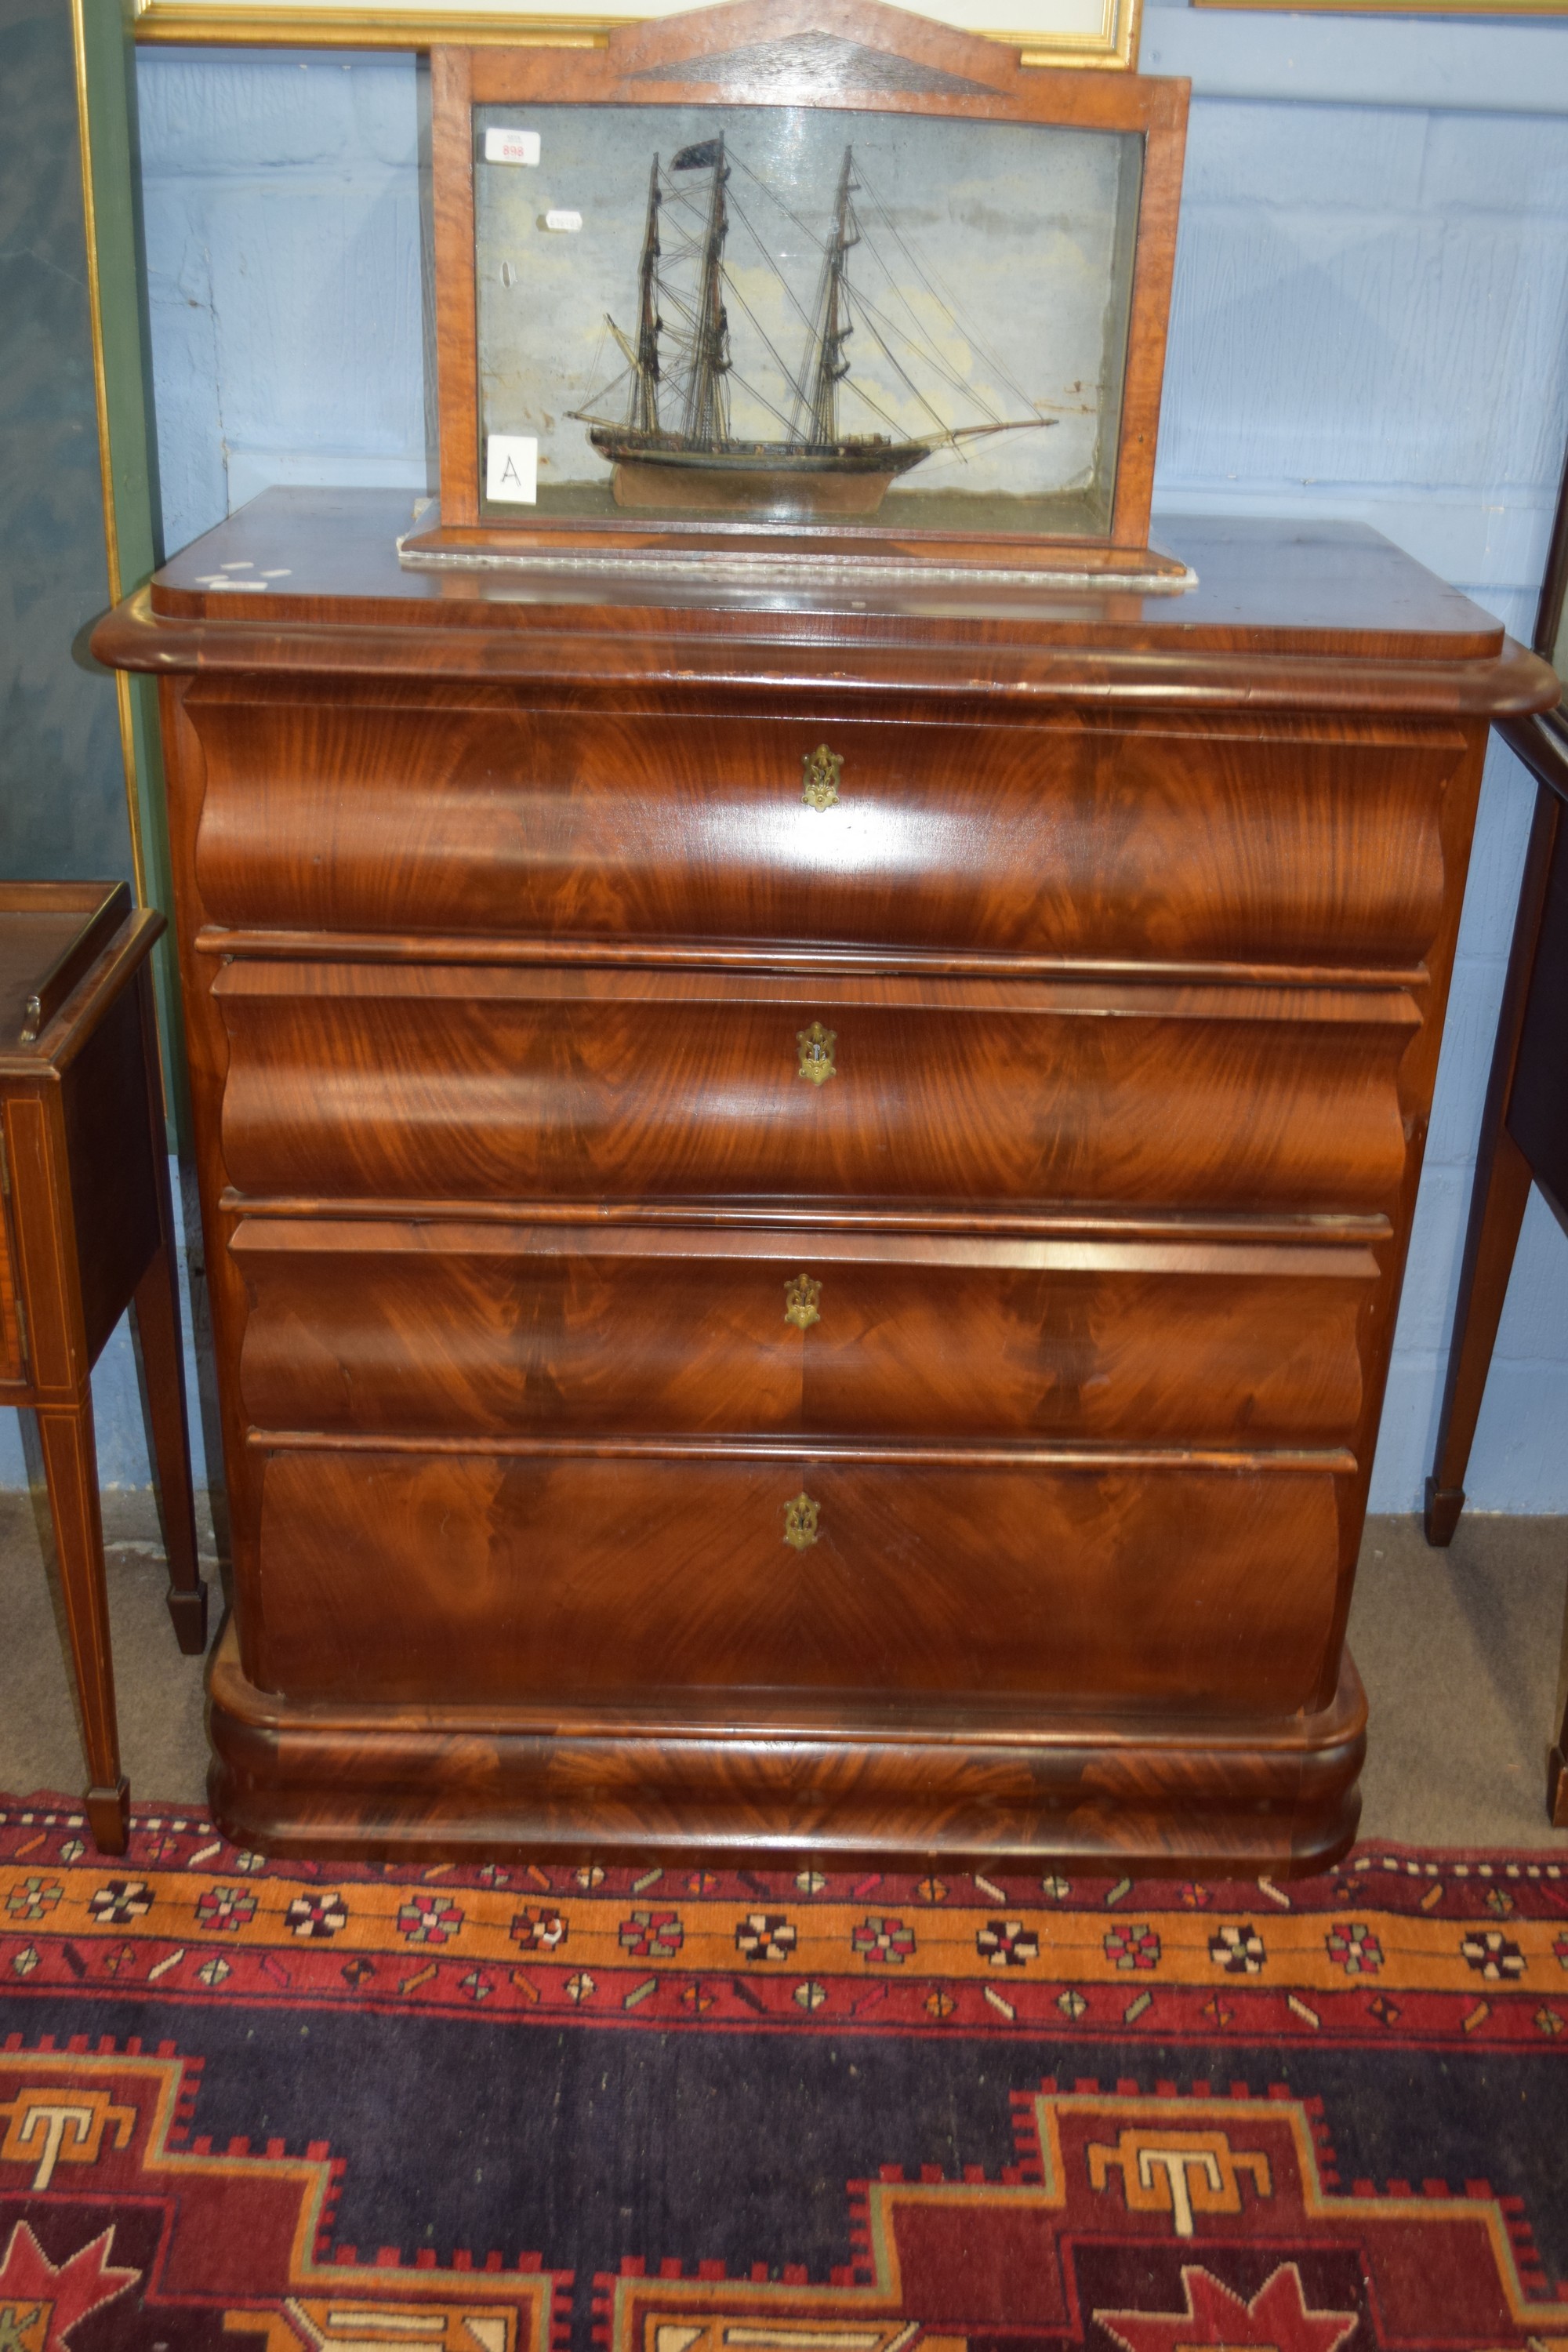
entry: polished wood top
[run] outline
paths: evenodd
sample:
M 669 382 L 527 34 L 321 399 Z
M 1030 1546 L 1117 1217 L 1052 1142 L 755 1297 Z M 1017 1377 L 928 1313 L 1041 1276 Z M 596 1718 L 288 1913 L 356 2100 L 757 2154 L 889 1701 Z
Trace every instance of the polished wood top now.
M 1499 623 L 1369 529 L 1356 524 L 1181 518 L 1161 535 L 1198 577 L 1189 589 L 1142 593 L 1086 580 L 1064 588 L 940 578 L 912 567 L 907 581 L 845 574 L 831 583 L 747 584 L 583 569 L 405 569 L 395 542 L 416 527 L 416 500 L 400 490 L 268 490 L 183 552 L 95 632 L 94 651 L 115 667 L 168 671 L 279 669 L 546 678 L 559 687 L 701 683 L 876 688 L 985 699 L 1048 694 L 1070 698 L 1372 711 L 1521 713 L 1552 706 L 1559 690 L 1547 665 L 1507 639 Z
M 907 581 L 845 577 L 829 585 L 734 586 L 709 574 L 686 581 L 576 568 L 421 571 L 399 566 L 395 542 L 416 528 L 416 499 L 398 490 L 273 489 L 264 493 L 174 558 L 153 582 L 153 607 L 160 615 L 243 620 L 324 618 L 373 620 L 383 625 L 484 620 L 485 626 L 529 625 L 546 611 L 566 609 L 575 620 L 605 604 L 652 614 L 695 609 L 745 616 L 754 626 L 809 614 L 864 626 L 901 618 L 1005 622 L 1037 635 L 1069 633 L 1082 642 L 1261 650 L 1311 638 L 1313 652 L 1350 651 L 1440 660 L 1495 656 L 1505 642 L 1500 624 L 1364 525 L 1183 517 L 1156 531 L 1160 543 L 1197 572 L 1194 588 L 1139 593 L 1088 579 L 1068 588 L 923 578 L 914 564 Z

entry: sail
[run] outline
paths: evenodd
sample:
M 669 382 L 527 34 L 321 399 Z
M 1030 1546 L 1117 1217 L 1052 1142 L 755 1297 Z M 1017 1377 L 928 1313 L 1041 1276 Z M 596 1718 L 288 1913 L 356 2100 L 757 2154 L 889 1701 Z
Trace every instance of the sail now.
M 700 147 L 682 150 L 671 168 L 683 169 L 682 156 L 701 153 L 712 173 L 696 310 L 696 346 L 687 396 L 684 428 L 687 438 L 699 447 L 711 447 L 728 437 L 728 401 L 724 379 L 730 371 L 729 328 L 725 295 L 724 252 L 728 233 L 726 190 L 730 175 L 721 135 Z
M 653 157 L 638 275 L 636 338 L 605 321 L 628 368 L 575 415 L 590 426 L 590 442 L 615 465 L 614 493 L 619 503 L 716 502 L 719 473 L 731 477 L 735 503 L 752 497 L 776 511 L 812 504 L 868 512 L 889 482 L 941 448 L 957 449 L 971 437 L 1054 424 L 980 347 L 953 303 L 944 299 L 845 147 L 826 236 L 729 151 L 723 132 L 677 150 L 665 173 Z M 748 237 L 806 331 L 798 363 L 787 357 L 729 268 L 727 248 L 733 228 Z M 816 298 L 808 313 L 753 214 L 759 198 L 772 206 L 821 257 Z M 930 322 L 932 305 L 963 332 L 963 342 L 1035 413 L 1008 418 L 994 409 L 967 374 L 960 374 Z M 765 440 L 731 433 L 731 377 L 757 406 L 776 417 L 784 437 Z M 783 382 L 779 395 L 734 367 L 730 303 L 735 302 L 750 351 L 761 348 Z M 629 373 L 631 389 L 620 420 L 602 410 Z M 878 361 L 870 371 L 852 365 L 847 348 L 852 339 Z M 906 420 L 911 406 L 925 413 L 931 428 L 911 432 Z M 957 422 L 946 411 L 960 401 L 980 420 Z M 706 188 L 679 183 L 674 174 L 710 173 Z M 862 246 L 868 259 L 851 280 L 850 257 Z M 879 235 L 871 237 L 857 196 L 862 196 Z M 678 475 L 710 477 L 707 489 Z M 879 246 L 896 248 L 896 268 Z
M 627 422 L 644 432 L 659 431 L 658 392 L 661 371 L 659 341 L 662 326 L 658 306 L 658 269 L 661 254 L 659 218 L 662 197 L 658 154 L 651 166 L 643 249 L 639 268 L 638 330 L 633 359 L 633 384 Z
M 835 208 L 834 227 L 827 251 L 819 315 L 804 374 L 814 381 L 810 435 L 817 446 L 829 446 L 837 441 L 837 389 L 851 369 L 843 349 L 854 329 L 848 309 L 847 256 L 860 237 L 854 225 L 849 200 L 858 184 L 853 178 L 853 150 L 845 147 Z

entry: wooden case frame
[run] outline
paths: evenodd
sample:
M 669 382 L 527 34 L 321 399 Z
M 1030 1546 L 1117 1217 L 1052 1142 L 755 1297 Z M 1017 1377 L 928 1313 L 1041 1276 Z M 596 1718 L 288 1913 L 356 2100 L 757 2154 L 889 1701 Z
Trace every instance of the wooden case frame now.
M 728 0 L 728 4 L 617 28 L 603 50 L 438 47 L 431 50 L 440 520 L 404 542 L 412 561 L 489 550 L 526 559 L 750 550 L 772 556 L 936 562 L 963 568 L 1177 573 L 1181 567 L 1149 551 L 1148 534 L 1190 85 L 1184 80 L 1025 67 L 1020 52 L 870 0 L 837 0 L 829 13 L 816 0 Z M 472 110 L 493 103 L 665 107 L 805 107 L 1140 133 L 1143 153 L 1110 523 L 1105 536 L 1079 539 L 1009 530 L 981 534 L 846 520 L 784 521 L 710 515 L 638 518 L 629 509 L 600 521 L 497 520 L 483 514 Z

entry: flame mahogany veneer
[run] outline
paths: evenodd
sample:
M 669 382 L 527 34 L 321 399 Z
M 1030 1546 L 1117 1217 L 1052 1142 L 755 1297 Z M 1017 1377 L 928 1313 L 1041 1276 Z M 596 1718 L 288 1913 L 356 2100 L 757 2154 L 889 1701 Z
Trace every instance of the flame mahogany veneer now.
M 1173 536 L 1200 583 L 1180 596 L 951 583 L 727 590 L 556 572 L 401 573 L 395 493 L 269 493 L 179 560 L 100 629 L 105 657 L 162 673 L 170 818 L 235 1554 L 235 1610 L 212 1668 L 213 1802 L 228 1833 L 268 1850 L 413 1857 L 489 1851 L 962 1860 L 1280 1872 L 1322 1866 L 1354 1833 L 1365 1706 L 1342 1637 L 1432 1087 L 1489 719 L 1549 701 L 1551 675 L 1472 606 L 1363 530 L 1185 524 Z M 820 745 L 839 757 L 837 800 L 805 791 Z

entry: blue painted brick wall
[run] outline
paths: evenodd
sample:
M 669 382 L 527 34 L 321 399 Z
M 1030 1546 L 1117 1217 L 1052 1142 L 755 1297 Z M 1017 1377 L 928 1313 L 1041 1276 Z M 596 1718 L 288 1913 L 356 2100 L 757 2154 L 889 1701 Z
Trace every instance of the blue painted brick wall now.
M 1371 522 L 1528 636 L 1568 425 L 1568 26 L 1267 16 L 1151 5 L 1145 20 L 1145 68 L 1192 75 L 1194 89 L 1156 495 L 1163 510 L 1348 516 Z M 138 78 L 166 545 L 175 549 L 269 482 L 426 483 L 418 263 L 416 68 L 409 58 L 143 50 Z M 1374 1508 L 1415 1509 L 1435 1427 L 1476 1135 L 1531 803 L 1531 787 L 1510 755 L 1495 749 L 1489 764 L 1443 1061 L 1373 1488 Z M 1527 1220 L 1468 1482 L 1475 1507 L 1521 1512 L 1568 1511 L 1568 1244 L 1536 1202 Z M 97 1382 L 107 1477 L 146 1478 L 126 1349 L 116 1342 Z

